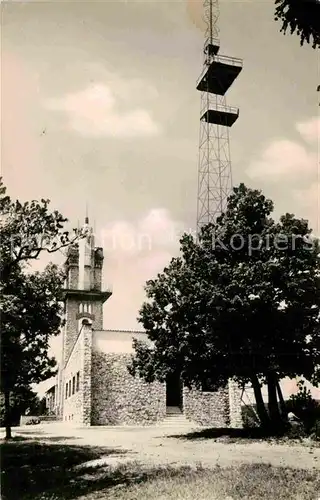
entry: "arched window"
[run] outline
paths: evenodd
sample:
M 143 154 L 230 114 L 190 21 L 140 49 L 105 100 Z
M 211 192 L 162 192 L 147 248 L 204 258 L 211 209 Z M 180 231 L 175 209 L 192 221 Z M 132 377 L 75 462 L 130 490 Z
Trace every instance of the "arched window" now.
M 92 304 L 88 302 L 83 302 L 85 303 L 79 303 L 79 312 L 80 314 L 87 313 L 92 314 Z

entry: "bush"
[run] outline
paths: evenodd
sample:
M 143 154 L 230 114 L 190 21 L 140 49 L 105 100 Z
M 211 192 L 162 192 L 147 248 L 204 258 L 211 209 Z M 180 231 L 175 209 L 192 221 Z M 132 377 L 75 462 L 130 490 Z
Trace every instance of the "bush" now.
M 293 439 L 302 439 L 307 437 L 308 435 L 305 429 L 303 424 L 291 424 L 285 434 L 288 438 Z
M 301 421 L 303 425 L 306 432 L 309 433 L 319 419 L 320 422 L 320 406 L 319 402 L 313 399 L 310 391 L 305 387 L 303 381 L 298 384 L 299 390 L 297 394 L 291 396 L 287 402 L 286 400 L 286 407 L 288 412 L 293 412 Z
M 320 440 L 320 419 L 317 419 L 315 423 L 311 429 L 310 434 L 311 439 Z

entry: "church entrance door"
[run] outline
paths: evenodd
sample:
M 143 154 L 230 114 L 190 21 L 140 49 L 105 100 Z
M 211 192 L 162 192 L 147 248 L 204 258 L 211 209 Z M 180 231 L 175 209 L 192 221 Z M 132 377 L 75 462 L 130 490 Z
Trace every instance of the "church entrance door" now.
M 181 377 L 179 372 L 175 372 L 167 376 L 166 385 L 166 407 L 177 407 L 181 409 L 183 404 L 182 389 L 182 384 Z

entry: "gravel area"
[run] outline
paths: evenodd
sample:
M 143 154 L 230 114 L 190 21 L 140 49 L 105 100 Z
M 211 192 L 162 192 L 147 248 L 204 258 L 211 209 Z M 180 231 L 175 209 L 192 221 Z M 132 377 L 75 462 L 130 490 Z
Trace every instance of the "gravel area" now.
M 99 463 L 114 465 L 132 460 L 147 465 L 162 465 L 169 464 L 178 466 L 182 465 L 212 467 L 217 465 L 224 466 L 254 463 L 266 463 L 276 466 L 282 466 L 307 469 L 320 469 L 320 448 L 307 443 L 294 445 L 273 443 L 262 441 L 251 441 L 221 440 L 197 438 L 193 439 L 188 438 L 189 433 L 200 428 L 173 429 L 162 427 L 101 427 L 77 428 L 59 423 L 14 428 L 13 436 L 28 437 L 42 441 L 100 447 L 110 447 L 128 451 L 125 455 L 113 456 L 99 459 Z M 1 428 L 1 437 L 4 437 L 4 432 Z

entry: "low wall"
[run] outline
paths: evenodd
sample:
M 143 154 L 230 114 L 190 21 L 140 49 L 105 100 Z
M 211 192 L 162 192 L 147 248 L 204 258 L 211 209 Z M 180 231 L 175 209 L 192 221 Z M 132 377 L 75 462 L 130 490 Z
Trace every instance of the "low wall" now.
M 229 427 L 230 423 L 229 408 L 229 392 L 228 388 L 213 392 L 205 392 L 195 389 L 189 389 L 184 386 L 183 393 L 183 403 L 184 413 L 187 419 L 204 426 L 210 426 L 220 428 L 224 428 Z
M 229 394 L 229 402 L 230 424 L 230 428 L 242 428 L 243 426 L 242 409 L 241 402 L 242 390 L 236 382 L 229 380 L 228 386 Z

